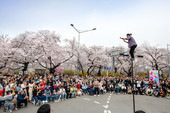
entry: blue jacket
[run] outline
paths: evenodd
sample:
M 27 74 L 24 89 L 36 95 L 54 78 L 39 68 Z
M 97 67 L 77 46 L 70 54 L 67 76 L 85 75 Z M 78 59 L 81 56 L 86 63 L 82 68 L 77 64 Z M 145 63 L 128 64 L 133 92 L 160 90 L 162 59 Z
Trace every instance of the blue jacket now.
M 23 95 L 19 94 L 18 95 L 17 100 L 20 101 L 20 100 L 24 100 L 24 99 L 26 95 L 24 93 Z

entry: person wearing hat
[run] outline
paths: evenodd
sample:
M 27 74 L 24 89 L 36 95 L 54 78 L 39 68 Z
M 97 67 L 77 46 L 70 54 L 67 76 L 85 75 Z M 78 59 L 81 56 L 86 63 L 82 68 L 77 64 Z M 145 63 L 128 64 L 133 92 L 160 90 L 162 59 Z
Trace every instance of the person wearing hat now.
M 137 44 L 134 38 L 133 38 L 131 33 L 128 33 L 127 36 L 127 38 L 124 38 L 120 37 L 120 39 L 121 39 L 126 43 L 128 43 L 128 47 L 130 48 L 130 54 L 133 61 L 134 57 L 134 52 L 137 46 Z

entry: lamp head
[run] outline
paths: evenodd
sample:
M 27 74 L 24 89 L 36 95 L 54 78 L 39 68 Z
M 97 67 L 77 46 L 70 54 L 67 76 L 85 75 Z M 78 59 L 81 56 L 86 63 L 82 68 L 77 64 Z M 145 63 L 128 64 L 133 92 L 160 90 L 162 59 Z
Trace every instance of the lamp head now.
M 91 29 L 94 30 L 96 30 L 96 28 Z
M 71 24 L 69 25 L 73 26 L 75 25 Z

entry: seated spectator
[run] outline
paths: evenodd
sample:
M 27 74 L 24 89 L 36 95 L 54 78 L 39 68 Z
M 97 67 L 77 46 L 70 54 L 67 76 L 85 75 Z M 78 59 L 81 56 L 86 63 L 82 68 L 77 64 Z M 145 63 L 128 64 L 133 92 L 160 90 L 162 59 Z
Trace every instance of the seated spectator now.
M 27 104 L 28 95 L 27 97 L 24 92 L 25 91 L 21 91 L 18 95 L 17 99 L 18 103 L 18 108 L 22 107 L 21 106 L 21 103 L 24 103 L 26 108 Z
M 77 92 L 77 96 L 82 96 L 82 92 L 80 88 L 78 88 Z
M 138 92 L 139 92 L 137 87 L 135 86 L 137 85 L 134 85 L 134 89 L 132 90 L 134 90 L 134 94 L 136 94 L 137 96 Z
M 4 111 L 8 112 L 9 111 L 11 113 L 13 109 L 14 104 L 12 103 L 13 95 L 15 95 L 10 92 L 12 91 L 8 91 L 7 94 L 7 96 L 2 97 L 1 95 L 0 100 L 4 100 L 5 102 L 4 107 Z
M 67 95 L 65 90 L 63 86 L 61 86 L 60 91 L 60 95 L 61 93 L 62 100 L 66 100 Z
M 88 86 L 87 90 L 88 90 L 89 95 L 93 95 L 93 84 L 91 82 Z
M 112 93 L 114 89 L 113 83 L 111 83 L 109 87 L 109 91 Z
M 37 111 L 37 113 L 52 113 L 51 106 L 49 104 L 45 104 L 41 106 Z
M 132 94 L 132 89 L 130 85 L 131 84 L 128 84 L 127 91 L 128 94 Z
M 120 88 L 118 84 L 116 84 L 115 87 L 115 93 L 118 94 L 119 94 Z
M 15 110 L 19 110 L 16 108 L 18 107 L 17 103 L 19 102 L 17 100 L 18 94 L 17 90 L 14 94 L 12 102 L 14 105 Z
M 55 98 L 55 102 L 59 102 L 60 96 L 60 94 L 58 88 L 55 88 L 53 91 L 52 97 Z
M 49 98 L 51 102 L 52 100 L 52 96 L 51 91 L 49 87 L 47 87 L 44 92 L 46 97 L 47 102 Z
M 150 88 L 152 87 L 149 87 L 146 92 L 147 97 L 148 96 L 152 96 L 153 92 L 154 91 Z
M 144 93 L 144 89 L 141 87 L 139 91 L 140 96 L 141 95 L 142 95 L 146 94 Z
M 159 93 L 161 97 L 165 97 L 165 93 L 162 88 L 161 88 L 159 92 Z
M 73 84 L 70 90 L 71 95 L 72 93 L 72 98 L 75 97 L 76 99 L 76 90 L 74 85 Z
M 157 97 L 159 96 L 159 92 L 156 88 L 154 91 L 154 96 Z
M 67 85 L 66 93 L 67 95 L 66 99 L 71 98 L 72 93 L 71 95 L 70 91 L 70 87 L 71 86 Z
M 41 89 L 41 87 L 38 91 L 37 96 L 38 94 L 38 99 L 41 100 L 42 104 L 48 103 L 48 101 L 46 99 L 46 95 L 44 93 Z
M 127 90 L 126 91 L 126 86 L 124 85 L 120 88 L 122 89 L 122 93 L 125 94 L 126 94 Z
M 85 82 L 83 82 L 82 86 L 83 94 L 87 94 L 87 86 Z

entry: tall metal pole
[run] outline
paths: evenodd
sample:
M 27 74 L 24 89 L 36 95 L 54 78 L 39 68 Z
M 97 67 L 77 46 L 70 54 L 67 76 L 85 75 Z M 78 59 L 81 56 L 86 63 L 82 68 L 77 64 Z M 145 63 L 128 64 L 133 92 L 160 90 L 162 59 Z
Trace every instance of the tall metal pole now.
M 133 68 L 133 60 L 131 60 L 131 64 L 132 72 L 131 71 L 132 75 L 132 87 L 133 99 L 133 113 L 135 113 L 135 102 L 134 89 L 134 81 Z
M 168 65 L 168 77 L 170 77 L 170 65 L 169 52 L 169 48 L 170 44 L 167 44 L 167 53 Z
M 112 58 L 112 69 L 113 75 L 114 77 L 115 67 L 115 59 L 113 55 Z

